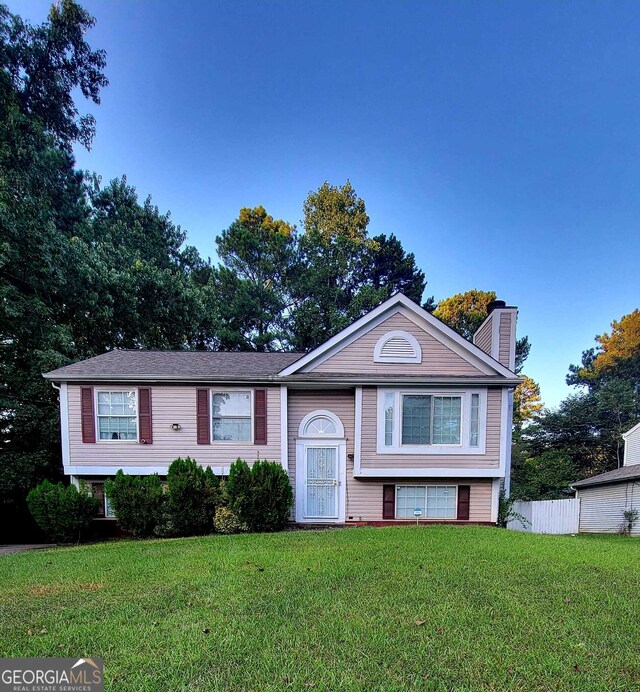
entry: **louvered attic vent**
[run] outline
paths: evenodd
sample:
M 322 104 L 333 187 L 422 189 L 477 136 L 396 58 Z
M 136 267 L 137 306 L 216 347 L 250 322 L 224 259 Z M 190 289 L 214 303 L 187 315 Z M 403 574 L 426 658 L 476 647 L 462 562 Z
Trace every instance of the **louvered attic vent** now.
M 380 338 L 377 343 L 374 350 L 374 362 L 403 363 L 421 363 L 421 348 L 416 338 L 411 333 L 400 331 L 394 331 L 387 333 Z

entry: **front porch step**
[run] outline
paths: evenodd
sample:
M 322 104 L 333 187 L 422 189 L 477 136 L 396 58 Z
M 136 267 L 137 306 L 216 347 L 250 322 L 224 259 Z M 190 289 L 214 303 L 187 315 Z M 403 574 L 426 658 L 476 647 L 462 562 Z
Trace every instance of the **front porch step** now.
M 293 522 L 288 525 L 287 530 L 327 530 L 348 528 L 347 524 L 341 523 L 332 524 L 322 523 L 299 523 Z

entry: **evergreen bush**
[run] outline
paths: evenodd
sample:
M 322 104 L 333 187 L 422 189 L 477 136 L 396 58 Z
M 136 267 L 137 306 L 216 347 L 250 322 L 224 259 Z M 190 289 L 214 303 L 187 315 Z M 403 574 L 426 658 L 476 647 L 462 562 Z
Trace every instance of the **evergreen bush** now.
M 139 538 L 171 535 L 172 531 L 167 513 L 167 498 L 162 482 L 157 474 L 145 476 L 134 476 L 125 474 L 120 469 L 113 480 L 107 480 L 105 484 L 105 491 L 118 524 L 124 529 Z
M 229 507 L 242 523 L 246 524 L 250 531 L 267 532 L 281 530 L 287 523 L 293 500 L 293 495 L 288 476 L 280 464 L 276 462 L 257 460 L 251 469 L 245 461 L 238 459 L 231 467 L 225 491 Z
M 99 500 L 93 497 L 85 484 L 81 482 L 79 491 L 74 485 L 65 486 L 61 483 L 54 484 L 46 479 L 28 493 L 27 502 L 30 511 L 36 522 L 51 541 L 59 543 L 79 542 L 85 535 L 99 507 Z
M 174 536 L 198 535 L 210 532 L 217 502 L 219 487 L 219 480 L 208 466 L 205 470 L 194 460 L 188 457 L 176 459 L 169 468 L 167 477 L 168 495 L 168 507 Z

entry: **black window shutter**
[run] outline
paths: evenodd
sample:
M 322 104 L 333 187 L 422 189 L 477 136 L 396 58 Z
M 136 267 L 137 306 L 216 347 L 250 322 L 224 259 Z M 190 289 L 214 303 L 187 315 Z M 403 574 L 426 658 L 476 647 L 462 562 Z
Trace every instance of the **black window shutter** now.
M 196 389 L 196 411 L 197 433 L 197 444 L 210 444 L 210 428 L 209 389 L 201 388 Z
M 152 417 L 151 388 L 139 388 L 138 416 L 139 422 L 139 438 L 141 443 L 150 445 L 153 441 L 152 430 Z
M 259 445 L 267 445 L 267 389 L 256 389 L 254 392 L 254 444 Z
M 469 520 L 470 512 L 470 485 L 458 485 L 457 510 L 457 520 Z
M 395 519 L 395 485 L 389 484 L 385 484 L 383 487 L 383 519 Z

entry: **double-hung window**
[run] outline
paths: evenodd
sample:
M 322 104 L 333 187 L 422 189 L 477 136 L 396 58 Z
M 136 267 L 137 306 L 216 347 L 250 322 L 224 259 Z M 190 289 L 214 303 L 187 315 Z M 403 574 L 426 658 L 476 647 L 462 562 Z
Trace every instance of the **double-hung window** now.
M 461 430 L 462 400 L 461 396 L 425 395 L 421 394 L 404 394 L 402 398 L 402 445 L 459 445 L 461 440 Z
M 252 391 L 232 391 L 230 392 L 212 392 L 212 432 L 214 441 L 252 442 Z
M 97 390 L 97 427 L 100 440 L 138 440 L 137 395 L 136 390 Z
M 429 485 L 408 485 L 404 486 L 398 485 L 396 489 L 396 518 L 414 518 L 414 511 L 419 509 L 421 517 L 435 519 L 455 519 L 457 515 L 457 486 Z

